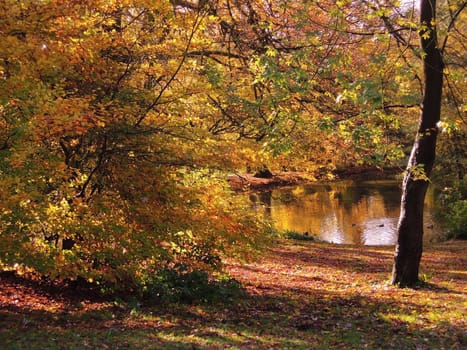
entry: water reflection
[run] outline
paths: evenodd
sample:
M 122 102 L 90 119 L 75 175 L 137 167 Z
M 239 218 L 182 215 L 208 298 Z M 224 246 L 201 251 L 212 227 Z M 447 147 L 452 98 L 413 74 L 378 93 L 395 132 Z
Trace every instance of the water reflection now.
M 388 245 L 395 244 L 401 192 L 399 181 L 390 180 L 380 181 L 342 181 L 324 184 L 309 185 L 290 188 L 282 188 L 250 195 L 250 199 L 254 206 L 263 213 L 265 218 L 273 221 L 275 227 L 280 230 L 290 230 L 316 236 L 324 241 L 341 244 Z M 439 234 L 439 225 L 432 219 L 433 197 L 432 190 L 427 197 L 425 220 L 425 238 L 430 239 Z

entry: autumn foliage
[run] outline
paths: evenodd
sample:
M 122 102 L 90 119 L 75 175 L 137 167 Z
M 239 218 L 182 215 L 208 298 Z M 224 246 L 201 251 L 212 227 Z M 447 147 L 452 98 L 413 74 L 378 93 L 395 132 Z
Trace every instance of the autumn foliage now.
M 0 268 L 32 271 L 54 278 L 78 278 L 122 288 L 138 288 L 152 275 L 164 269 L 179 266 L 210 271 L 218 269 L 223 256 L 247 257 L 263 243 L 265 226 L 226 185 L 226 173 L 266 165 L 271 169 L 297 169 L 329 178 L 333 169 L 358 164 L 387 165 L 402 159 L 414 124 L 410 117 L 417 114 L 418 88 L 417 72 L 413 63 L 418 55 L 411 48 L 415 26 L 409 11 L 403 16 L 392 3 L 379 9 L 348 1 L 266 1 L 242 0 L 201 1 L 187 0 L 57 1 L 5 1 L 0 6 Z M 404 49 L 383 23 L 386 17 L 408 32 Z
M 199 122 L 189 106 L 208 82 L 194 78 L 199 76 L 196 59 L 188 59 L 187 50 L 203 43 L 204 38 L 199 34 L 208 13 L 175 11 L 170 2 L 135 2 L 84 1 L 18 2 L 8 1 L 2 7 L 1 81 L 0 86 L 2 120 L 0 161 L 1 169 L 1 222 L 0 261 L 3 266 L 35 271 L 53 278 L 81 278 L 127 288 L 136 288 L 150 275 L 164 268 L 184 264 L 193 269 L 219 269 L 222 254 L 245 254 L 258 245 L 260 226 L 255 217 L 242 209 L 242 204 L 231 198 L 216 169 L 218 165 L 216 154 L 236 154 L 235 145 L 211 139 L 204 128 L 194 126 Z M 236 157 L 230 157 L 222 166 L 231 167 Z

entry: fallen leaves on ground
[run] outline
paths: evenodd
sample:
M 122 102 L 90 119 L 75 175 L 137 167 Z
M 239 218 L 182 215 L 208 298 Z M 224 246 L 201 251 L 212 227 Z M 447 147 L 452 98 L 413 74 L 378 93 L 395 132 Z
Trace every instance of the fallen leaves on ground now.
M 466 259 L 464 255 L 467 242 L 454 241 L 426 247 L 422 261 L 422 275 L 426 282 L 417 289 L 399 289 L 388 284 L 393 256 L 393 247 L 367 247 L 343 246 L 309 242 L 280 241 L 267 251 L 259 262 L 244 264 L 231 261 L 227 262 L 229 273 L 243 284 L 247 293 L 239 300 L 213 305 L 193 305 L 173 304 L 145 306 L 139 304 L 100 300 L 94 296 L 44 287 L 42 284 L 3 275 L 0 281 L 0 340 L 6 349 L 226 349 L 328 349 L 332 348 L 363 349 L 461 349 L 466 347 Z

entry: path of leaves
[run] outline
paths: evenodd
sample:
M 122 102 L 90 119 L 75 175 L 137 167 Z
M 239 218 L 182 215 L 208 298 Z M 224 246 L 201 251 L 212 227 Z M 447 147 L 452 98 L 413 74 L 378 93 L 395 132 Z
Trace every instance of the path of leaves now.
M 464 255 L 467 242 L 451 242 L 425 248 L 422 265 L 426 284 L 417 289 L 399 289 L 388 285 L 393 252 L 393 248 L 354 247 L 302 242 L 279 242 L 266 253 L 261 261 L 248 264 L 229 262 L 228 271 L 245 285 L 247 293 L 242 299 L 215 305 L 172 305 L 144 306 L 137 304 L 103 301 L 91 296 L 53 288 L 3 275 L 0 281 L 0 340 L 6 349 L 260 349 L 330 349 L 334 348 L 357 349 L 466 349 L 466 271 L 467 261 Z

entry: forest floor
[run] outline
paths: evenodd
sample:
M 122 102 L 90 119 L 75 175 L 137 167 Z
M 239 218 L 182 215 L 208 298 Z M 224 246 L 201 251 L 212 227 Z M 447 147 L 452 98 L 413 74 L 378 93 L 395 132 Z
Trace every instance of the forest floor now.
M 248 263 L 229 262 L 226 270 L 246 287 L 243 296 L 212 305 L 202 304 L 170 304 L 146 306 L 136 303 L 103 300 L 62 290 L 55 290 L 11 276 L 0 275 L 0 344 L 3 349 L 272 349 L 467 349 L 467 314 L 466 241 L 453 241 L 426 246 L 422 261 L 423 285 L 415 289 L 399 289 L 388 284 L 393 256 L 393 247 L 367 247 L 345 246 L 294 240 L 279 240 L 264 252 L 260 261 Z

